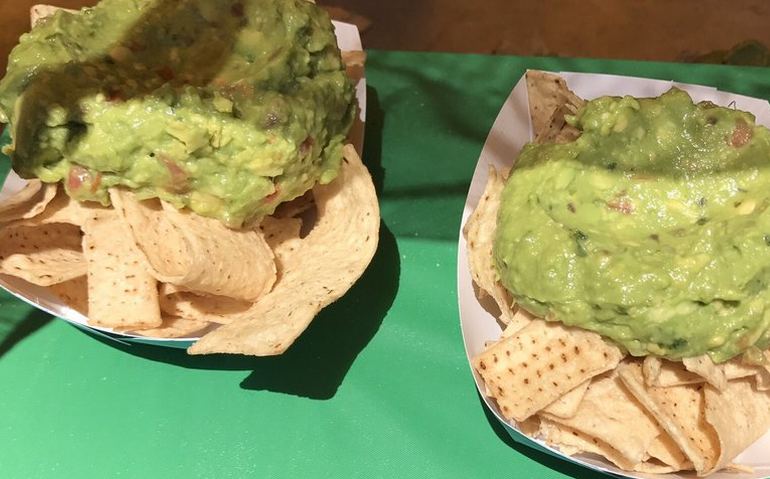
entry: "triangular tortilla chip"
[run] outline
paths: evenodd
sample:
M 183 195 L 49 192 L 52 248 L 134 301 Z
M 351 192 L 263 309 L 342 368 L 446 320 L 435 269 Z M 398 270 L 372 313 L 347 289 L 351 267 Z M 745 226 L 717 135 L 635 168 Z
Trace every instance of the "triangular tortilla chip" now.
M 226 227 L 218 220 L 204 217 L 185 211 L 180 211 L 165 203 L 160 208 L 157 201 L 138 201 L 132 193 L 121 189 L 114 189 L 109 192 L 114 206 L 119 213 L 136 247 L 146 261 L 150 272 L 158 281 L 177 285 L 186 290 L 223 296 L 252 302 L 267 293 L 275 282 L 276 274 L 273 254 L 260 232 L 251 230 L 233 230 Z
M 591 379 L 585 381 L 575 388 L 548 405 L 542 412 L 557 418 L 573 418 L 578 411 L 581 403 L 591 383 Z
M 156 338 L 195 338 L 206 332 L 204 330 L 212 325 L 205 321 L 194 320 L 168 316 L 163 316 L 163 320 L 161 325 L 155 328 L 133 331 L 134 333 Z
M 488 294 L 493 298 L 499 309 L 501 314 L 500 320 L 507 325 L 514 321 L 513 301 L 510 294 L 500 282 L 494 263 L 493 254 L 493 244 L 500 201 L 500 197 L 504 186 L 504 180 L 495 169 L 490 168 L 485 189 L 476 208 L 469 218 L 464 228 L 464 232 L 467 242 L 468 258 L 470 270 L 474 281 L 479 288 L 479 294 Z M 526 318 L 519 316 L 517 321 L 519 329 L 527 324 Z
M 716 365 L 707 354 L 696 357 L 685 358 L 681 361 L 687 370 L 704 378 L 710 384 L 714 387 L 720 390 L 724 389 L 727 384 L 727 379 L 722 365 Z
M 715 429 L 706 421 L 704 396 L 703 392 L 704 384 L 663 387 L 645 387 L 641 366 L 637 363 L 626 363 L 617 371 L 628 389 L 658 422 L 690 460 L 699 474 L 712 469 L 717 462 L 720 449 Z
M 574 114 L 585 102 L 571 91 L 563 78 L 557 75 L 541 71 L 529 70 L 526 74 L 526 79 L 530 113 L 532 123 L 534 142 L 539 143 L 563 143 L 571 141 L 578 137 L 580 132 L 566 123 L 565 115 Z
M 11 224 L 0 229 L 0 272 L 21 278 L 31 283 L 46 286 L 66 281 L 86 274 L 86 266 L 81 249 L 81 233 L 78 227 L 70 224 L 54 223 L 41 225 Z
M 633 470 L 636 464 L 629 461 L 613 447 L 609 444 L 596 438 L 591 437 L 579 431 L 566 426 L 541 417 L 541 421 L 539 433 L 543 440 L 552 446 L 556 447 L 564 454 L 571 456 L 582 453 L 589 453 L 604 457 L 622 469 L 629 470 Z
M 645 356 L 642 367 L 646 386 L 651 386 L 666 387 L 679 385 L 700 383 L 704 382 L 704 378 L 687 370 L 681 362 L 668 360 L 655 356 Z
M 167 315 L 205 323 L 211 322 L 221 324 L 229 323 L 250 309 L 253 303 L 224 296 L 208 295 L 202 295 L 187 291 L 181 290 L 176 286 L 168 284 L 162 284 L 159 291 L 160 308 Z
M 503 339 L 473 359 L 472 364 L 486 384 L 491 396 L 496 400 L 505 418 L 522 421 L 541 410 L 588 379 L 616 367 L 623 355 L 617 347 L 606 342 L 596 333 L 568 327 L 556 322 L 547 322 L 539 319 L 534 321 L 514 335 Z
M 663 432 L 653 442 L 647 451 L 650 457 L 656 459 L 671 468 L 670 472 L 684 470 L 689 470 L 693 468 L 692 464 L 676 444 L 667 433 Z
M 8 198 L 0 204 L 0 224 L 7 223 L 18 220 L 32 218 L 42 213 L 50 201 L 54 198 L 57 189 L 55 184 L 44 184 L 35 179 L 27 182 L 25 186 L 15 194 Z
M 56 194 L 46 206 L 44 210 L 32 218 L 17 222 L 18 224 L 35 225 L 53 223 L 65 223 L 82 226 L 87 218 L 91 215 L 93 210 L 105 210 L 106 208 L 95 202 L 80 202 L 71 198 L 62 187 L 54 190 Z
M 63 303 L 87 317 L 88 315 L 88 300 L 87 277 L 84 275 L 64 282 L 55 284 L 48 287 L 51 292 L 60 299 Z
M 651 445 L 658 436 L 665 433 L 648 413 L 628 391 L 616 374 L 610 373 L 592 379 L 574 417 L 564 418 L 551 415 L 544 411 L 540 414 L 552 421 L 565 425 L 586 435 L 612 445 L 615 450 L 623 456 L 628 463 L 635 465 L 644 461 Z
M 280 354 L 301 334 L 320 310 L 338 299 L 351 287 L 364 271 L 375 253 L 378 241 L 380 218 L 376 194 L 370 175 L 350 144 L 343 149 L 344 160 L 338 177 L 328 185 L 316 186 L 314 190 L 318 213 L 317 223 L 310 232 L 297 246 L 292 255 L 287 255 L 282 265 L 279 279 L 272 291 L 258 301 L 246 316 L 216 329 L 202 338 L 187 350 L 192 354 L 221 353 L 238 353 L 262 356 Z
M 715 464 L 704 471 L 698 471 L 703 475 L 709 474 L 725 467 L 740 453 L 762 436 L 770 427 L 770 392 L 757 391 L 749 379 L 730 380 L 722 391 L 709 386 L 705 387 L 705 418 L 715 429 L 719 440 L 720 454 Z

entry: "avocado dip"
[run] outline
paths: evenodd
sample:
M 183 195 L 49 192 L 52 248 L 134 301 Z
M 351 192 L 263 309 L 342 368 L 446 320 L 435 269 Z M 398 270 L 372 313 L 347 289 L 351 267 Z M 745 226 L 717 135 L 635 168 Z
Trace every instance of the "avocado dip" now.
M 594 331 L 618 343 L 634 355 L 654 354 L 673 359 L 707 354 L 718 363 L 744 352 L 755 353 L 770 345 L 770 130 L 756 124 L 752 114 L 707 103 L 694 104 L 684 91 L 672 89 L 658 98 L 604 97 L 588 102 L 569 122 L 581 132 L 576 140 L 563 144 L 527 144 L 521 152 L 502 193 L 493 252 L 501 282 L 524 308 L 545 318 Z
M 322 9 L 305 0 L 104 0 L 96 6 L 77 13 L 60 11 L 25 34 L 10 55 L 7 72 L 0 84 L 0 121 L 9 123 L 13 142 L 4 151 L 11 156 L 14 169 L 24 178 L 38 177 L 45 182 L 62 182 L 70 197 L 109 204 L 108 188 L 119 186 L 131 189 L 141 198 L 158 198 L 237 228 L 257 222 L 282 202 L 302 195 L 317 182 L 328 183 L 336 177 L 342 158 L 342 147 L 355 112 L 353 87 L 346 76 L 330 19 Z

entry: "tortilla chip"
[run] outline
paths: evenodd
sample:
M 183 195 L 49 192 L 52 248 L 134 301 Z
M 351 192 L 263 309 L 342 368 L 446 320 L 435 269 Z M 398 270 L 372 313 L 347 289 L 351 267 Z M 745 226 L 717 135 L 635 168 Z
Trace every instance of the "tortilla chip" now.
M 45 209 L 47 204 L 51 201 L 56 193 L 56 184 L 43 184 L 37 179 L 28 181 L 22 189 L 15 194 L 8 198 L 0 204 L 0 224 L 7 223 L 17 220 L 32 218 L 40 214 Z
M 211 323 L 203 321 L 167 316 L 163 316 L 163 321 L 161 325 L 155 328 L 133 331 L 133 333 L 155 338 L 195 338 L 205 332 L 204 330 L 210 327 Z
M 173 285 L 164 283 L 160 286 L 159 295 L 160 309 L 169 316 L 197 321 L 208 324 L 210 322 L 221 324 L 227 324 L 252 307 L 252 303 L 223 296 L 204 295 L 182 290 Z
M 635 465 L 643 462 L 652 443 L 659 435 L 664 433 L 655 421 L 627 390 L 615 373 L 609 373 L 593 379 L 574 416 L 570 418 L 563 418 L 551 415 L 544 411 L 540 414 L 556 423 L 562 424 L 587 436 L 612 445 L 617 452 L 622 455 L 627 463 Z
M 139 254 L 129 236 L 124 232 L 122 220 L 115 210 L 94 211 L 84 224 L 83 250 L 88 266 L 88 300 L 89 324 L 121 330 L 129 330 L 158 327 L 162 323 L 158 305 L 157 282 L 147 270 Z
M 493 244 L 497 222 L 497 213 L 499 208 L 501 195 L 504 185 L 504 178 L 493 168 L 489 168 L 487 184 L 476 208 L 469 218 L 464 228 L 464 232 L 467 242 L 468 257 L 469 265 L 473 280 L 478 287 L 480 295 L 489 294 L 494 300 L 500 311 L 500 320 L 505 324 L 511 324 L 514 320 L 513 300 L 506 288 L 500 283 L 498 274 L 494 264 L 493 253 Z M 520 321 L 520 327 L 525 327 L 528 321 Z M 523 319 L 520 315 L 517 319 Z
M 626 363 L 617 371 L 628 389 L 656 420 L 693 464 L 699 474 L 712 469 L 717 462 L 720 449 L 716 432 L 712 426 L 706 421 L 703 388 L 708 387 L 702 384 L 665 387 L 645 387 L 641 366 L 637 363 Z
M 40 21 L 46 18 L 51 16 L 58 11 L 61 10 L 74 13 L 77 10 L 66 9 L 59 7 L 49 5 L 45 5 L 41 4 L 32 6 L 30 10 L 30 23 L 32 27 L 36 26 Z
M 740 453 L 762 436 L 770 427 L 770 393 L 758 391 L 753 388 L 750 379 L 741 379 L 728 382 L 725 388 L 721 391 L 709 386 L 705 387 L 705 418 L 714 428 L 718 437 L 721 453 L 713 466 L 702 471 L 697 471 L 702 475 L 709 474 L 726 466 Z
M 664 387 L 688 384 L 704 383 L 704 378 L 687 370 L 682 363 L 663 359 L 656 356 L 645 356 L 642 367 L 646 386 L 651 386 Z
M 63 282 L 86 274 L 86 265 L 81 248 L 81 231 L 76 225 L 56 223 L 40 225 L 16 224 L 12 223 L 0 230 L 0 273 L 16 276 L 34 284 L 45 286 Z
M 61 187 L 55 190 L 55 195 L 42 212 L 31 219 L 19 221 L 18 224 L 33 224 L 31 225 L 54 223 L 65 223 L 82 226 L 87 218 L 91 215 L 93 210 L 105 210 L 106 208 L 95 202 L 80 202 L 71 198 Z
M 301 242 L 300 236 L 302 225 L 302 220 L 292 217 L 280 218 L 269 216 L 264 218 L 259 227 L 267 243 L 275 256 L 278 269 L 282 269 L 282 265 L 294 252 L 299 246 Z
M 763 368 L 756 373 L 754 378 L 755 380 L 756 389 L 759 391 L 770 391 L 770 370 Z
M 342 51 L 341 54 L 342 61 L 347 67 L 356 66 L 364 66 L 366 59 L 366 52 L 359 50 L 354 50 L 350 51 Z
M 512 336 L 529 324 L 534 320 L 539 318 L 520 307 L 513 307 L 514 312 L 502 332 L 500 337 L 507 337 Z
M 549 416 L 552 416 L 558 418 L 571 418 L 575 416 L 584 397 L 591 383 L 591 379 L 585 381 L 575 388 L 559 398 L 542 410 Z
M 164 203 L 160 208 L 157 201 L 138 201 L 133 193 L 119 189 L 112 189 L 110 195 L 114 206 L 123 220 L 136 247 L 145 259 L 151 274 L 160 282 L 175 284 L 186 290 L 223 296 L 249 301 L 256 300 L 270 290 L 276 278 L 276 270 L 273 254 L 260 232 L 249 230 L 231 230 L 215 219 L 177 210 L 172 206 Z
M 262 223 L 269 218 L 280 219 L 297 218 L 303 215 L 307 212 L 315 207 L 315 202 L 311 189 L 308 192 L 292 200 L 284 202 L 277 206 L 273 214 L 273 215 L 264 218 Z
M 687 370 L 704 378 L 712 386 L 720 390 L 724 389 L 727 384 L 727 379 L 722 365 L 716 365 L 709 356 L 705 354 L 697 357 L 683 358 L 682 363 Z
M 747 364 L 743 362 L 742 357 L 736 357 L 722 364 L 724 374 L 727 380 L 731 380 L 755 376 L 764 368 L 758 365 Z
M 279 354 L 287 349 L 321 309 L 340 298 L 357 280 L 370 262 L 377 248 L 380 219 L 376 193 L 370 175 L 350 144 L 343 149 L 344 159 L 339 176 L 331 184 L 315 186 L 314 191 L 318 212 L 317 223 L 307 236 L 298 244 L 292 255 L 287 255 L 281 266 L 280 277 L 272 291 L 258 301 L 245 317 L 216 329 L 202 338 L 188 350 L 191 354 L 220 353 L 237 353 L 263 356 Z
M 681 450 L 666 432 L 662 432 L 653 442 L 650 446 L 647 452 L 650 457 L 656 459 L 671 468 L 670 472 L 684 470 L 690 470 L 694 467 Z
M 628 461 L 625 457 L 609 444 L 596 438 L 589 436 L 567 426 L 552 421 L 546 418 L 541 418 L 541 423 L 539 434 L 545 442 L 552 446 L 556 447 L 563 453 L 570 456 L 585 452 L 598 455 L 607 459 L 622 469 L 627 470 L 633 470 L 636 464 Z
M 61 283 L 54 284 L 48 287 L 51 292 L 56 296 L 65 304 L 72 309 L 87 317 L 88 315 L 88 299 L 87 276 L 84 275 Z
M 535 143 L 565 143 L 573 140 L 579 136 L 580 132 L 566 123 L 565 116 L 576 113 L 585 102 L 571 91 L 562 77 L 541 71 L 529 70 L 526 74 L 526 79 L 531 121 L 532 121 L 533 135 Z
M 492 397 L 496 400 L 503 415 L 508 419 L 522 421 L 541 410 L 588 379 L 615 367 L 623 356 L 618 348 L 605 342 L 598 334 L 584 330 L 569 328 L 559 323 L 536 320 L 512 336 L 504 338 L 472 360 L 473 367 L 481 375 Z

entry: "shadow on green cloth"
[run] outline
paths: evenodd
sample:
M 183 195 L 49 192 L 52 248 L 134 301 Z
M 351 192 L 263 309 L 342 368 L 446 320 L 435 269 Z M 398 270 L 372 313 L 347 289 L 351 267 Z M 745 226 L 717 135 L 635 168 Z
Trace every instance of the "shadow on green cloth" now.
M 241 383 L 241 388 L 249 390 L 265 390 L 321 400 L 332 398 L 358 355 L 375 335 L 394 300 L 399 283 L 400 267 L 400 257 L 394 235 L 382 224 L 380 231 L 379 247 L 371 264 L 355 285 L 339 300 L 321 311 L 308 328 L 283 355 L 268 357 L 256 357 L 232 355 L 190 356 L 184 350 L 143 344 L 123 344 L 86 332 L 93 337 L 106 345 L 136 356 L 185 368 L 216 370 L 251 370 L 250 374 Z
M 385 224 L 381 223 L 378 249 L 370 265 L 354 286 L 339 300 L 321 311 L 308 328 L 283 355 L 270 357 L 256 357 L 232 355 L 188 356 L 184 350 L 143 344 L 122 344 L 90 333 L 86 333 L 103 343 L 133 355 L 186 368 L 220 370 L 252 370 L 251 374 L 240 383 L 242 388 L 250 390 L 266 390 L 321 400 L 333 398 L 354 360 L 376 333 L 394 300 L 399 286 L 400 268 L 400 256 L 395 237 Z M 363 160 L 372 175 L 377 192 L 382 190 L 385 172 L 381 165 L 382 128 L 385 118 L 374 89 L 368 88 L 367 93 L 367 122 Z
M 3 315 L 0 319 L 0 359 L 17 344 L 24 339 L 37 331 L 50 322 L 53 318 L 42 310 L 32 309 L 22 317 L 17 319 L 12 317 L 12 315 Z
M 506 429 L 489 409 L 486 405 L 482 397 L 478 395 L 479 402 L 484 411 L 487 420 L 490 426 L 499 439 L 517 452 L 524 456 L 566 476 L 578 479 L 584 479 L 600 477 L 603 478 L 613 478 L 618 476 L 602 473 L 581 465 L 570 462 L 566 460 L 555 457 L 526 445 L 513 439 Z

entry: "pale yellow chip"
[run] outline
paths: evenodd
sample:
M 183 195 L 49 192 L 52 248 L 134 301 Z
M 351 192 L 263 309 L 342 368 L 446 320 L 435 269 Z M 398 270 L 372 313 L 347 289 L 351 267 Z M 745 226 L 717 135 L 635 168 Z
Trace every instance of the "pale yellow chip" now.
M 109 192 L 114 206 L 122 218 L 137 249 L 143 256 L 151 274 L 160 282 L 174 284 L 186 290 L 252 301 L 269 292 L 276 279 L 276 270 L 273 254 L 259 231 L 229 229 L 216 219 L 207 218 L 185 211 L 180 211 L 165 203 L 160 208 L 156 200 L 138 201 L 132 193 L 124 190 L 114 189 Z
M 666 387 L 679 385 L 700 383 L 704 382 L 704 378 L 687 370 L 682 362 L 666 360 L 656 356 L 647 356 L 644 359 L 642 368 L 646 385 L 651 386 Z
M 83 275 L 66 281 L 61 283 L 54 284 L 48 287 L 50 291 L 69 307 L 87 317 L 88 315 L 88 299 L 87 276 Z
M 706 420 L 704 394 L 704 384 L 683 385 L 667 387 L 645 387 L 641 366 L 636 363 L 628 363 L 619 368 L 618 372 L 627 388 L 657 421 L 692 463 L 697 472 L 701 474 L 712 469 L 716 464 L 720 449 L 716 431 Z
M 260 223 L 259 228 L 264 236 L 265 240 L 273 252 L 276 259 L 278 270 L 282 269 L 282 264 L 291 258 L 295 254 L 295 250 L 300 247 L 302 239 L 300 235 L 303 223 L 301 219 L 292 217 L 280 218 L 268 216 Z
M 575 416 L 585 395 L 592 381 L 590 379 L 585 381 L 575 388 L 557 399 L 546 407 L 542 412 L 557 418 L 571 418 Z
M 669 472 L 685 470 L 692 470 L 693 465 L 673 440 L 667 433 L 662 433 L 656 438 L 650 446 L 647 452 L 650 457 L 656 459 L 670 468 Z
M 705 418 L 714 428 L 718 437 L 720 454 L 712 467 L 697 471 L 703 475 L 709 474 L 726 466 L 740 453 L 762 436 L 770 427 L 770 392 L 764 391 L 758 391 L 754 388 L 750 379 L 740 379 L 727 382 L 725 388 L 721 391 L 709 386 L 705 387 Z
M 623 355 L 618 348 L 606 342 L 596 333 L 564 326 L 560 323 L 543 321 L 538 318 L 512 336 L 504 338 L 471 360 L 473 366 L 485 382 L 490 394 L 496 401 L 503 415 L 508 419 L 522 421 L 541 410 L 588 379 L 616 367 Z
M 516 318 L 517 330 L 525 326 L 529 322 L 522 316 L 514 318 L 513 301 L 511 295 L 501 283 L 494 264 L 493 253 L 493 245 L 496 227 L 497 215 L 500 203 L 500 198 L 504 185 L 504 179 L 495 169 L 489 168 L 487 184 L 476 208 L 469 218 L 464 228 L 464 233 L 466 238 L 469 266 L 474 283 L 478 286 L 481 300 L 485 294 L 491 295 L 500 311 L 500 320 L 505 324 L 512 324 Z
M 708 355 L 705 354 L 697 357 L 685 358 L 681 361 L 687 370 L 704 378 L 712 386 L 720 390 L 724 389 L 727 384 L 727 378 L 724 370 L 724 366 L 715 364 Z
M 31 219 L 22 220 L 16 223 L 20 224 L 35 225 L 53 223 L 66 223 L 79 226 L 83 225 L 85 221 L 94 211 L 107 209 L 96 202 L 88 202 L 84 203 L 73 199 L 61 188 L 55 189 L 55 195 L 45 207 L 45 209 Z
M 736 357 L 724 363 L 723 362 L 724 374 L 727 380 L 731 380 L 755 376 L 763 370 L 763 367 L 759 365 L 755 365 L 747 364 L 742 361 L 742 357 Z
M 571 91 L 563 78 L 557 75 L 541 71 L 529 70 L 526 74 L 526 80 L 530 113 L 535 143 L 563 143 L 571 141 L 579 136 L 579 131 L 565 122 L 565 116 L 576 113 L 585 102 Z
M 648 450 L 656 438 L 664 432 L 655 421 L 623 385 L 619 377 L 613 371 L 592 379 L 574 417 L 564 418 L 549 414 L 545 410 L 541 414 L 550 420 L 578 431 L 587 436 L 612 445 L 617 452 L 622 455 L 627 463 L 637 465 L 646 459 Z
M 159 290 L 160 309 L 169 316 L 202 322 L 207 324 L 211 322 L 219 324 L 226 324 L 241 316 L 252 307 L 253 303 L 224 296 L 204 295 L 182 290 L 172 284 L 162 284 Z
M 206 328 L 211 327 L 211 323 L 204 321 L 168 316 L 163 316 L 163 320 L 161 325 L 155 328 L 132 331 L 133 333 L 154 338 L 195 338 L 205 333 Z
M 622 469 L 627 470 L 633 470 L 637 463 L 629 462 L 622 454 L 609 444 L 605 442 L 564 425 L 552 421 L 546 418 L 541 418 L 539 435 L 546 443 L 557 448 L 564 454 L 571 456 L 582 453 L 589 453 L 598 455 L 607 459 Z
M 351 145 L 344 147 L 344 160 L 338 177 L 328 185 L 315 186 L 314 191 L 318 214 L 316 225 L 297 246 L 292 255 L 287 254 L 274 289 L 258 301 L 246 316 L 216 329 L 202 338 L 188 350 L 191 354 L 220 353 L 237 353 L 263 356 L 281 354 L 302 333 L 320 310 L 342 296 L 357 280 L 370 262 L 377 248 L 380 219 L 378 203 L 371 177 Z
M 0 230 L 0 273 L 18 277 L 36 285 L 47 286 L 66 281 L 86 274 L 86 265 L 81 248 L 81 233 L 79 227 L 68 224 L 56 223 L 37 225 L 11 223 Z
M 84 224 L 83 250 L 88 266 L 88 300 L 89 324 L 121 330 L 153 328 L 161 325 L 161 317 L 158 303 L 157 282 L 147 269 L 139 253 L 124 228 L 122 220 L 115 210 L 94 211 Z
M 54 197 L 56 193 L 56 184 L 43 184 L 38 179 L 28 180 L 23 188 L 13 195 L 3 201 L 0 205 L 0 224 L 13 222 L 13 221 L 32 218 L 42 213 L 48 204 Z

